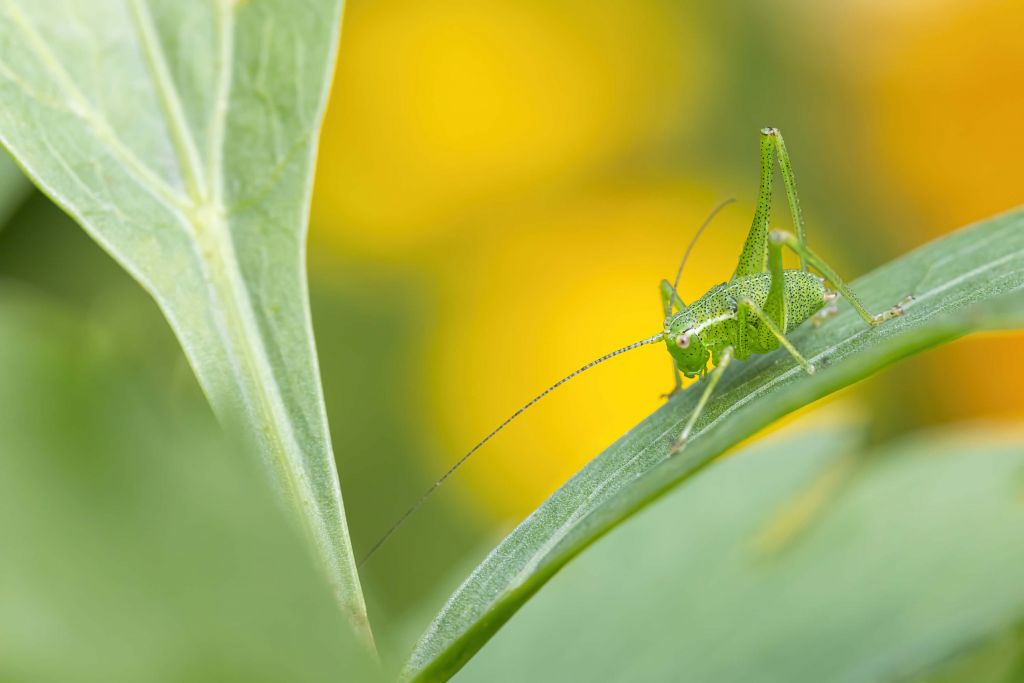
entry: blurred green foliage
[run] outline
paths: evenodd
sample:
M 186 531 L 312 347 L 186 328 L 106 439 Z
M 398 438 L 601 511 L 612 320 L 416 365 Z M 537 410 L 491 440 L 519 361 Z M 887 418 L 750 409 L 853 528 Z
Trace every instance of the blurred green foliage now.
M 4 151 L 0 151 L 0 229 L 2 229 L 7 220 L 17 209 L 25 199 L 31 190 L 32 186 L 23 175 L 21 171 Z
M 32 231 L 9 230 L 0 235 L 0 266 L 7 277 L 0 282 L 0 672 L 3 681 L 325 681 L 373 679 L 376 670 L 354 641 L 298 530 L 292 527 L 263 470 L 220 433 L 182 360 L 176 344 L 152 303 L 77 228 L 39 197 L 23 208 L 18 219 Z
M 122 375 L 135 381 L 134 392 L 155 404 L 147 425 L 157 428 L 155 443 L 175 428 L 161 425 L 161 417 L 207 412 L 206 402 L 169 327 L 150 297 L 62 211 L 36 192 L 22 202 L 0 234 L 0 300 L 9 301 L 26 317 L 10 316 L 1 329 L 46 343 L 70 343 L 86 335 L 90 343 L 79 350 L 84 363 L 93 354 L 103 354 L 112 365 L 116 359 Z M 381 505 L 380 490 L 391 490 L 404 500 L 418 494 L 429 473 L 407 455 L 418 439 L 414 423 L 394 418 L 392 401 L 404 401 L 409 391 L 401 358 L 404 340 L 390 333 L 397 325 L 410 323 L 397 308 L 380 306 L 376 299 L 362 296 L 368 275 L 352 267 L 349 279 L 314 277 L 311 294 L 332 433 L 339 444 L 341 477 L 351 476 L 364 485 L 351 487 L 352 506 Z M 398 622 L 394 609 L 406 610 L 452 570 L 439 559 L 458 555 L 477 543 L 465 530 L 479 529 L 460 502 L 441 498 L 413 523 L 410 540 L 417 553 L 441 555 L 418 570 L 402 561 L 387 563 L 367 594 L 372 609 L 384 621 Z M 402 660 L 430 613 L 418 613 L 420 618 L 404 630 L 383 628 L 377 644 L 387 659 Z M 60 397 L 66 389 L 59 367 L 45 377 L 36 377 L 30 385 L 39 397 Z M 61 329 L 29 325 L 34 308 L 51 312 L 51 317 L 75 319 L 77 327 L 66 321 Z M 382 296 L 398 298 L 408 283 L 375 279 L 373 289 Z M 369 523 L 357 524 L 357 543 L 368 548 L 380 530 Z M 453 530 L 439 539 L 415 531 L 439 526 Z M 19 347 L 8 348 L 4 368 L 15 367 Z M 9 397 L 27 385 L 4 378 Z M 390 400 L 368 401 L 365 397 L 381 393 Z M 53 422 L 53 430 L 63 429 L 61 422 Z

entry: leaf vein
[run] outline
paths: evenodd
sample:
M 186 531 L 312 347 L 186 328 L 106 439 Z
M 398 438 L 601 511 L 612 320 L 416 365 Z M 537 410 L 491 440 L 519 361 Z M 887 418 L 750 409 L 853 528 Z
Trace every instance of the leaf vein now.
M 176 189 L 169 185 L 139 159 L 113 132 L 75 85 L 71 77 L 29 20 L 14 3 L 7 0 L 5 4 L 8 16 L 23 31 L 30 49 L 50 73 L 73 103 L 75 107 L 66 110 L 84 121 L 99 141 L 105 143 L 111 151 L 111 157 L 126 170 L 130 171 L 139 177 L 141 185 L 155 197 L 169 205 L 180 209 L 186 206 L 185 198 Z M 17 85 L 19 80 L 12 80 Z
M 132 18 L 139 46 L 144 56 L 170 137 L 178 159 L 179 171 L 193 203 L 201 203 L 207 194 L 205 181 L 196 145 L 186 119 L 180 96 L 172 75 L 146 3 L 141 0 L 129 0 Z

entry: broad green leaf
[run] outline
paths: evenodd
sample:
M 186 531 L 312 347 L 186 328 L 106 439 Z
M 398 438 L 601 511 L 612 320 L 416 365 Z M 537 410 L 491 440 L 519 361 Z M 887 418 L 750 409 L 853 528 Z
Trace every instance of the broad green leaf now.
M 699 385 L 686 390 L 626 434 L 561 487 L 497 546 L 453 595 L 418 644 L 407 667 L 407 674 L 425 680 L 446 678 L 459 669 L 541 585 L 594 540 L 725 451 L 787 413 L 861 379 L 903 357 L 980 329 L 1024 327 L 1024 211 L 1017 210 L 942 238 L 892 262 L 853 283 L 869 308 L 881 310 L 911 294 L 916 297 L 903 316 L 876 328 L 869 328 L 846 306 L 819 329 L 806 324 L 791 336 L 794 343 L 820 370 L 808 378 L 783 350 L 735 364 L 725 375 L 684 452 L 669 459 L 668 448 L 698 399 Z
M 201 403 L 169 399 L 162 374 L 150 371 L 144 349 L 110 339 L 124 327 L 73 319 L 47 301 L 4 283 L 0 292 L 0 532 L 0 680 L 81 682 L 262 681 L 372 681 L 379 670 L 335 606 L 328 584 L 310 561 L 308 547 L 280 506 L 258 462 L 225 438 Z
M 905 680 L 989 639 L 999 641 L 1024 615 L 1024 582 L 1019 580 L 1024 553 L 1024 431 L 994 437 L 988 427 L 960 431 L 948 429 L 892 444 L 858 458 L 836 456 L 837 433 L 810 433 L 791 440 L 774 439 L 715 466 L 663 499 L 599 543 L 540 592 L 463 671 L 458 680 L 503 681 L 783 681 L 792 682 Z M 981 674 L 988 667 L 975 657 L 972 681 L 999 680 Z
M 155 298 L 179 338 L 202 387 L 220 417 L 252 437 L 285 496 L 293 503 L 320 557 L 340 603 L 360 632 L 370 635 L 352 554 L 325 416 L 308 306 L 304 268 L 306 227 L 317 139 L 339 33 L 341 0 L 207 0 L 199 3 L 176 0 L 0 0 L 0 138 L 38 186 L 81 223 Z

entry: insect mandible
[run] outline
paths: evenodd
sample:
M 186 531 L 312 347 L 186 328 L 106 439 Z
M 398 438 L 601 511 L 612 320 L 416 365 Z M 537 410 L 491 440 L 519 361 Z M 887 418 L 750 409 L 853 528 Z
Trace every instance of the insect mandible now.
M 753 354 L 764 354 L 783 347 L 809 375 L 816 369 L 787 338 L 787 334 L 810 318 L 816 325 L 837 311 L 835 300 L 841 294 L 868 325 L 875 326 L 901 314 L 910 297 L 879 314 L 871 314 L 833 268 L 806 245 L 804 226 L 793 172 L 782 135 L 777 128 L 763 128 L 760 133 L 760 184 L 756 211 L 732 278 L 714 287 L 688 306 L 677 293 L 678 282 L 690 250 L 711 219 L 728 201 L 715 208 L 688 246 L 674 283 L 662 280 L 659 287 L 665 317 L 662 331 L 598 358 L 564 377 L 515 412 L 453 464 L 375 544 L 359 564 L 365 563 L 465 461 L 501 430 L 552 391 L 587 370 L 611 358 L 640 347 L 664 341 L 673 362 L 674 387 L 668 397 L 682 388 L 681 376 L 706 380 L 698 402 L 669 451 L 671 456 L 683 449 L 694 427 L 731 360 L 744 360 Z M 779 164 L 795 232 L 769 228 L 775 161 Z M 799 257 L 800 269 L 784 269 L 781 258 L 786 247 Z M 811 273 L 811 266 L 821 275 Z

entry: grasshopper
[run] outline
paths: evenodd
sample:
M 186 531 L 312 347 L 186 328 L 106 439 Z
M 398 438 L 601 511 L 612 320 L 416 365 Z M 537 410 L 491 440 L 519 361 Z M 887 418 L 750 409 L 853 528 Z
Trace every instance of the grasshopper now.
M 910 297 L 879 314 L 871 314 L 833 268 L 807 246 L 795 178 L 782 135 L 775 127 L 760 130 L 760 183 L 757 207 L 732 279 L 715 286 L 688 306 L 677 293 L 679 279 L 693 245 L 713 217 L 729 200 L 719 205 L 702 225 L 687 248 L 673 284 L 663 279 L 660 284 L 661 301 L 665 318 L 662 331 L 598 358 L 563 378 L 520 408 L 451 466 L 375 544 L 360 563 L 365 563 L 386 540 L 473 454 L 512 421 L 558 387 L 591 368 L 625 352 L 663 341 L 672 359 L 674 387 L 666 396 L 670 397 L 682 388 L 682 375 L 706 382 L 700 397 L 684 427 L 669 449 L 670 456 L 682 450 L 721 378 L 733 359 L 743 361 L 753 354 L 764 354 L 783 347 L 809 375 L 816 369 L 785 336 L 810 318 L 816 326 L 837 311 L 835 300 L 841 294 L 868 325 L 875 326 L 901 314 Z M 775 160 L 779 163 L 795 232 L 769 228 Z M 799 256 L 800 269 L 783 269 L 782 257 L 784 247 Z M 811 266 L 821 275 L 811 273 Z
M 681 450 L 723 373 L 733 359 L 744 360 L 753 354 L 767 353 L 782 346 L 809 375 L 816 369 L 787 339 L 786 334 L 810 318 L 816 326 L 837 310 L 834 301 L 840 293 L 868 325 L 875 326 L 902 314 L 907 299 L 878 314 L 869 313 L 856 295 L 829 265 L 807 246 L 795 178 L 782 135 L 777 128 L 763 128 L 760 137 L 760 186 L 757 207 L 735 271 L 730 281 L 717 285 L 687 307 L 679 296 L 675 285 L 661 280 L 661 296 L 665 317 L 664 330 L 643 343 L 664 340 L 673 361 L 675 386 L 670 395 L 681 389 L 680 373 L 689 378 L 706 376 L 709 358 L 714 368 L 697 404 L 669 452 L 674 454 Z M 775 159 L 779 164 L 796 234 L 769 227 Z M 800 257 L 800 269 L 783 269 L 782 248 L 789 248 Z M 811 273 L 808 265 L 818 271 L 823 277 Z

